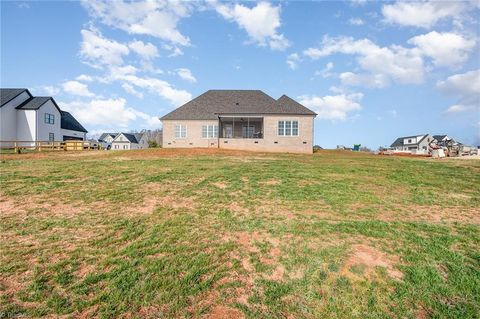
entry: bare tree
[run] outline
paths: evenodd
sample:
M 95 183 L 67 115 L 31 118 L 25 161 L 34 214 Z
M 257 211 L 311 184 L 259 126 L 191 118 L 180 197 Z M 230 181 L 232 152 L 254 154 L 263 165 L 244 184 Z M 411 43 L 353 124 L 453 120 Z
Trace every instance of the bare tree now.
M 145 134 L 147 138 L 147 142 L 151 145 L 156 145 L 161 147 L 162 145 L 162 141 L 163 131 L 160 129 L 156 129 L 154 130 L 142 130 L 141 133 Z

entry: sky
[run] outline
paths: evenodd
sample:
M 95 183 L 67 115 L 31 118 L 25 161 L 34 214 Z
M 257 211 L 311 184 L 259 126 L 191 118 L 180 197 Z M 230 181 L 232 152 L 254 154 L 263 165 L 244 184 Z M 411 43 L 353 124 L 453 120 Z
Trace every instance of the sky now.
M 161 128 L 159 117 L 210 89 L 259 89 L 276 99 L 285 94 L 295 99 L 318 114 L 315 120 L 315 143 L 326 148 L 360 143 L 373 149 L 391 144 L 396 137 L 421 134 L 447 134 L 466 144 L 480 145 L 480 1 L 422 1 L 418 2 L 332 1 L 223 2 L 217 1 L 180 2 L 172 1 L 100 1 L 76 1 L 1 2 L 1 87 L 26 87 L 36 96 L 53 96 L 61 108 L 71 112 L 89 131 L 90 137 L 106 131 L 125 131 Z

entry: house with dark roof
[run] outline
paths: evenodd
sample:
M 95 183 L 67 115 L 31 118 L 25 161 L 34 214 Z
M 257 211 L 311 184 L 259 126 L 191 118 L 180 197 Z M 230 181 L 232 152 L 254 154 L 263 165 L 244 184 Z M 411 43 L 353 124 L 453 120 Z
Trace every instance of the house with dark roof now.
M 429 144 L 435 139 L 429 134 L 420 134 L 422 135 L 417 135 L 401 137 L 397 138 L 391 145 L 391 149 L 395 152 L 404 153 L 409 153 L 421 155 L 422 154 L 429 154 Z
M 111 143 L 111 149 L 116 150 L 120 150 L 141 149 L 148 148 L 148 144 L 147 142 L 146 135 L 142 133 L 118 133 L 114 138 Z
M 209 147 L 246 150 L 303 153 L 313 153 L 314 119 L 317 114 L 286 95 L 281 96 L 278 100 L 273 98 L 259 90 L 210 90 L 160 118 L 163 125 L 163 147 L 174 147 L 178 148 L 187 147 Z
M 52 97 L 36 97 L 31 94 L 28 89 L 14 89 L 2 88 L 0 91 L 0 141 L 3 141 L 2 146 L 9 146 L 4 141 L 20 141 L 24 142 L 39 141 L 62 141 L 74 139 L 77 140 L 84 140 L 87 130 L 68 112 L 62 111 Z

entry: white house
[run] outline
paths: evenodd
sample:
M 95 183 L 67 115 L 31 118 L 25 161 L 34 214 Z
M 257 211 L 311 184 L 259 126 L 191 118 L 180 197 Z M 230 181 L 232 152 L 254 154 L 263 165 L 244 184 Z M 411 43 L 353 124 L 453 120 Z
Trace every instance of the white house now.
M 429 144 L 433 141 L 433 137 L 429 134 L 421 134 L 423 135 L 418 135 L 402 137 L 397 138 L 391 145 L 391 148 L 396 152 L 402 153 L 423 154 L 429 154 Z
M 112 145 L 112 143 L 114 139 L 118 134 L 119 133 L 102 133 L 98 139 L 98 141 L 104 149 L 110 149 Z
M 55 100 L 51 97 L 35 97 L 26 89 L 2 89 L 0 91 L 0 141 L 3 141 L 2 146 L 9 146 L 13 143 L 5 143 L 5 141 L 22 141 L 26 142 L 35 141 L 63 141 L 72 139 L 85 140 L 86 130 L 70 113 L 60 110 Z
M 111 148 L 115 150 L 120 150 L 141 149 L 148 148 L 147 138 L 145 134 L 141 133 L 118 133 L 113 140 L 111 144 Z

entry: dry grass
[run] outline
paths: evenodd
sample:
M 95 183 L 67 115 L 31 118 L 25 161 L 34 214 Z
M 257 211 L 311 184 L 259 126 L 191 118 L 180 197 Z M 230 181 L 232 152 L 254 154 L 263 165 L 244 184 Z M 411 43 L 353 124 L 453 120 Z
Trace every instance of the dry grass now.
M 131 318 L 184 317 L 206 318 L 339 317 L 478 317 L 480 300 L 478 255 L 480 238 L 480 189 L 479 162 L 382 157 L 344 152 L 322 152 L 312 155 L 264 154 L 206 149 L 173 150 L 162 149 L 121 152 L 37 153 L 2 156 L 0 200 L 1 224 L 0 288 L 1 296 L 0 317 L 26 317 Z

